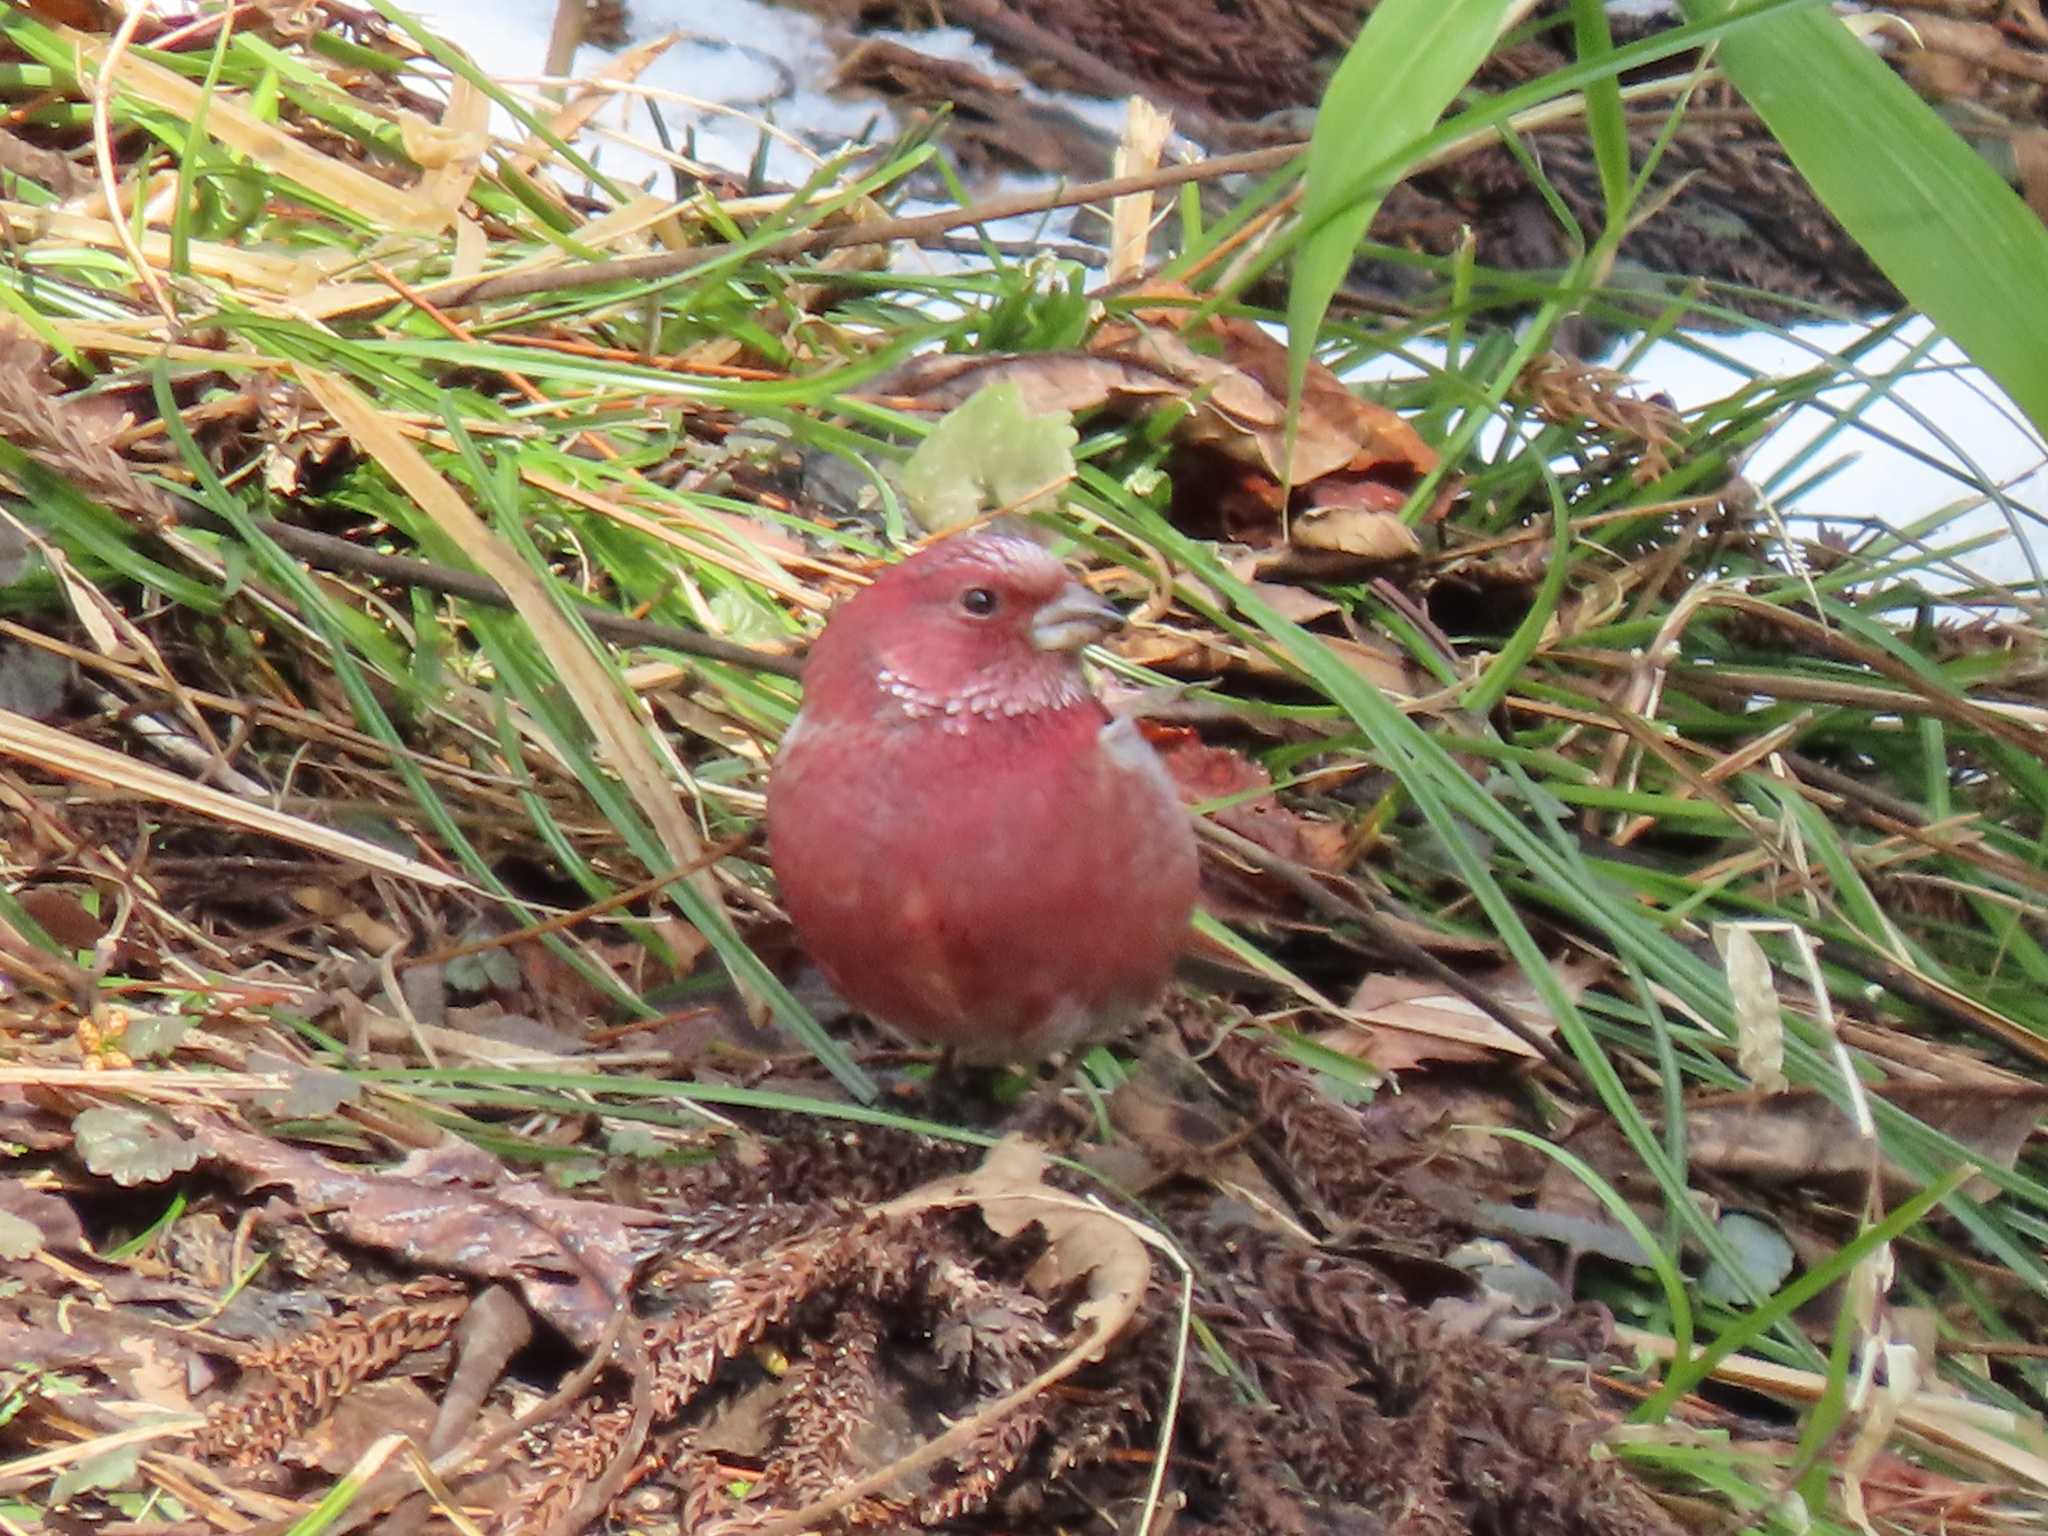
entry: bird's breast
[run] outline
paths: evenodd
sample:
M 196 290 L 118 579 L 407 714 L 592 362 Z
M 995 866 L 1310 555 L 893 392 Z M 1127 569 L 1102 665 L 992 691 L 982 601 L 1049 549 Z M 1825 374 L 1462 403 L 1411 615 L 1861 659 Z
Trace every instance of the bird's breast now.
M 1155 996 L 1185 935 L 1196 883 L 1193 844 L 1185 814 L 1152 749 L 1128 722 L 1112 723 L 1091 697 L 1086 708 L 1031 716 L 980 718 L 969 733 L 947 731 L 942 712 L 921 729 L 843 731 L 808 723 L 778 761 L 768 798 L 771 852 L 786 905 L 808 951 L 848 1000 L 900 1032 L 983 1057 L 1031 1056 L 1072 1043 L 1087 1019 L 1117 1023 Z

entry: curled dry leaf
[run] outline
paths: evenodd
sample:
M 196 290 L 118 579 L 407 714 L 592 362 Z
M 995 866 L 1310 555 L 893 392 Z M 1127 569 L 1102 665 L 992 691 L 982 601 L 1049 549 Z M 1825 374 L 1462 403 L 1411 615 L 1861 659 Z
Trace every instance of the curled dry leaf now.
M 1040 1292 L 1051 1293 L 1078 1279 L 1087 1278 L 1087 1296 L 1076 1314 L 1087 1330 L 1076 1346 L 1075 1366 L 1101 1358 L 1108 1345 L 1136 1313 L 1151 1271 L 1143 1243 L 1128 1220 L 1043 1182 L 1049 1159 L 1044 1149 L 1014 1138 L 1001 1142 L 978 1169 L 949 1188 L 943 1181 L 933 1192 L 929 1204 L 972 1204 L 987 1225 L 1002 1236 L 1015 1236 L 1034 1224 L 1042 1229 L 1049 1245 L 1029 1277 Z
M 1234 559 L 1229 562 L 1232 572 L 1247 583 L 1255 596 L 1291 622 L 1305 626 L 1327 617 L 1345 612 L 1344 606 L 1323 593 L 1287 582 L 1261 580 L 1258 575 L 1259 564 L 1256 557 Z
M 1386 481 L 1411 483 L 1437 467 L 1437 453 L 1395 411 L 1355 395 L 1330 369 L 1312 361 L 1306 374 L 1289 481 L 1299 488 L 1340 472 L 1357 477 L 1378 472 Z M 1281 404 L 1283 428 L 1288 374 L 1287 348 L 1256 323 L 1233 317 L 1216 317 L 1210 324 L 1222 341 L 1227 362 L 1257 382 L 1269 400 Z M 1280 445 L 1263 426 L 1255 435 L 1263 463 L 1277 474 L 1282 462 Z
M 1723 1174 L 1779 1183 L 1838 1178 L 1856 1180 L 1869 1174 L 1872 1154 L 1870 1144 L 1857 1137 L 1840 1109 L 1815 1093 L 1795 1091 L 1760 1099 L 1750 1095 L 1721 1097 L 1695 1105 L 1687 1112 L 1687 1149 L 1690 1162 Z M 1883 1086 L 1881 1097 L 1968 1148 L 1977 1163 L 2012 1170 L 2026 1142 L 2034 1135 L 2048 1100 L 2048 1087 L 2035 1084 L 1894 1084 Z M 1916 1189 L 1923 1182 L 1888 1160 L 1881 1170 L 1893 1189 Z M 1980 1190 L 1988 1198 L 1988 1182 Z
M 241 1130 L 224 1118 L 195 1110 L 182 1113 L 212 1159 L 235 1170 L 254 1185 L 283 1186 L 301 1211 L 321 1218 L 329 1230 L 346 1241 L 385 1250 L 412 1264 L 455 1269 L 474 1278 L 501 1281 L 517 1289 L 536 1315 L 585 1348 L 601 1335 L 635 1264 L 635 1234 L 665 1225 L 656 1213 L 560 1193 L 537 1181 L 517 1177 L 486 1152 L 460 1144 L 419 1151 L 391 1170 L 348 1169 L 282 1142 Z
M 1400 519 L 1397 511 L 1403 500 L 1391 492 L 1383 493 L 1393 499 L 1392 508 L 1361 503 L 1325 505 L 1296 517 L 1290 530 L 1294 543 L 1305 548 L 1349 555 L 1373 562 L 1391 561 L 1419 556 L 1423 549 L 1414 529 Z

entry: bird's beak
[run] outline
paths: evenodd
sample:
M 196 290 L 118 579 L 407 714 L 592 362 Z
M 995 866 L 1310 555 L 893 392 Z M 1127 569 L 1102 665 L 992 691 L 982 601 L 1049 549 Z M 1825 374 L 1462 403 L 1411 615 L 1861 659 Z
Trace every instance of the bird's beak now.
M 1032 646 L 1042 651 L 1073 651 L 1100 640 L 1125 625 L 1124 616 L 1109 602 L 1076 582 L 1071 582 L 1031 618 L 1029 629 Z

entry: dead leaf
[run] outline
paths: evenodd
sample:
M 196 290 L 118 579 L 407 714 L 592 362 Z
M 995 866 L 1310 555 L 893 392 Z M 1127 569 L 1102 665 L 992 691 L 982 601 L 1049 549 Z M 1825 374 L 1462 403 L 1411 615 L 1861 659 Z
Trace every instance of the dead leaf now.
M 308 883 L 292 888 L 289 898 L 304 911 L 325 921 L 356 940 L 366 950 L 372 953 L 383 953 L 396 949 L 406 937 L 400 931 L 365 912 L 339 888 L 330 883 Z
M 518 1291 L 535 1313 L 579 1346 L 588 1347 L 601 1335 L 636 1264 L 636 1234 L 664 1226 L 658 1213 L 560 1193 L 540 1181 L 516 1177 L 490 1154 L 460 1143 L 420 1151 L 390 1170 L 345 1168 L 293 1146 L 240 1130 L 223 1116 L 188 1108 L 179 1117 L 210 1161 L 228 1166 L 256 1186 L 282 1185 L 304 1213 L 317 1216 L 342 1240 L 388 1251 L 406 1262 L 506 1283 Z
M 1383 478 L 1412 483 L 1435 468 L 1439 457 L 1398 413 L 1357 395 L 1326 367 L 1312 360 L 1305 376 L 1291 483 L 1300 488 L 1341 469 L 1357 476 L 1380 471 Z M 1211 319 L 1211 327 L 1223 340 L 1226 360 L 1258 382 L 1270 399 L 1285 404 L 1289 372 L 1286 346 L 1256 323 L 1241 318 L 1220 316 Z M 1305 462 L 1302 456 L 1302 437 L 1310 435 L 1316 454 Z M 1278 468 L 1279 457 L 1269 456 L 1269 467 Z
M 32 1189 L 15 1178 L 0 1182 L 0 1213 L 18 1222 L 22 1234 L 33 1241 L 34 1247 L 70 1252 L 84 1251 L 87 1247 L 82 1225 L 72 1205 L 56 1195 Z M 10 1254 L 0 1257 L 25 1258 L 29 1253 Z
M 1390 561 L 1419 556 L 1423 547 L 1413 528 L 1401 521 L 1395 510 L 1378 510 L 1363 504 L 1326 506 L 1294 518 L 1290 531 L 1294 544 L 1307 548 L 1351 555 L 1374 561 Z M 1406 499 L 1388 491 L 1397 509 Z
M 1052 351 L 1022 355 L 996 353 L 935 355 L 916 359 L 887 375 L 874 386 L 873 393 L 915 397 L 922 407 L 939 412 L 954 409 L 985 387 L 1000 382 L 1015 384 L 1026 411 L 1033 414 L 1078 413 L 1118 404 L 1148 407 L 1182 398 L 1186 392 L 1167 372 L 1134 361 L 1076 351 Z
M 1252 594 L 1292 623 L 1307 626 L 1322 618 L 1345 612 L 1343 606 L 1323 593 L 1291 583 L 1259 580 L 1254 573 L 1257 565 L 1257 557 L 1243 557 L 1230 563 L 1231 570 L 1252 589 Z
M 1330 822 L 1308 818 L 1283 806 L 1272 791 L 1270 774 L 1236 750 L 1204 744 L 1192 729 L 1148 723 L 1142 727 L 1189 805 L 1241 796 L 1210 813 L 1213 820 L 1279 856 L 1312 869 L 1334 872 L 1349 863 L 1350 835 L 1346 828 Z
M 1396 1072 L 1428 1062 L 1450 1063 L 1487 1061 L 1503 1055 L 1533 1059 L 1538 1052 L 1474 1005 L 1430 979 L 1388 974 L 1368 976 L 1352 995 L 1348 1007 L 1354 1024 L 1318 1035 L 1318 1043 L 1366 1061 L 1383 1071 Z M 1548 1040 L 1555 1032 L 1557 1022 L 1519 968 L 1509 966 L 1473 978 L 1502 1006 L 1521 1018 L 1534 1036 Z M 1604 968 L 1587 959 L 1556 962 L 1552 972 L 1573 1002 L 1605 974 Z
M 88 906 L 87 900 L 95 895 L 91 887 L 82 885 L 41 884 L 18 891 L 17 899 L 23 911 L 39 925 L 48 936 L 69 951 L 91 951 L 109 931 L 106 918 Z
M 1204 635 L 1155 627 L 1122 637 L 1115 646 L 1119 654 L 1139 664 L 1178 676 L 1212 677 L 1231 676 L 1270 679 L 1292 677 L 1293 673 L 1258 649 L 1231 649 Z M 1379 639 L 1357 640 L 1342 636 L 1320 635 L 1318 640 L 1373 686 L 1396 701 L 1411 700 L 1436 691 L 1432 682 L 1401 649 Z
M 191 1413 L 193 1408 L 188 1389 L 189 1361 L 181 1354 L 168 1350 L 161 1339 L 153 1336 L 129 1336 L 121 1340 L 121 1351 L 136 1360 L 136 1365 L 125 1373 L 127 1389 L 134 1398 L 153 1407 L 175 1413 Z
M 396 1430 L 406 1433 L 417 1444 L 426 1444 L 437 1413 L 433 1400 L 415 1381 L 399 1376 L 355 1384 L 335 1405 L 333 1412 L 295 1438 L 282 1458 L 296 1465 L 316 1467 L 330 1475 L 343 1475 L 381 1436 Z
M 1762 1099 L 1754 1095 L 1722 1096 L 1687 1108 L 1687 1155 L 1696 1167 L 1770 1183 L 1863 1178 L 1870 1167 L 1868 1145 L 1853 1134 L 1843 1112 L 1817 1093 L 1796 1090 Z M 2011 1170 L 2048 1106 L 2048 1084 L 1885 1084 L 1877 1094 L 1962 1144 L 1980 1164 Z M 1922 1182 L 1888 1161 L 1880 1171 L 1894 1189 L 1917 1189 Z M 1980 1180 L 1985 1195 L 1992 1186 Z

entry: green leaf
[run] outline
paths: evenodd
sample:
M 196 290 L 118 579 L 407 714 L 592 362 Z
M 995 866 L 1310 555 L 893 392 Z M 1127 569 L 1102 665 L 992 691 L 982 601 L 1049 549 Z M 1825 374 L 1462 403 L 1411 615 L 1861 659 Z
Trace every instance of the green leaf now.
M 1781 1286 L 1794 1268 L 1795 1256 L 1789 1241 L 1767 1220 L 1739 1211 L 1730 1211 L 1719 1220 L 1719 1229 L 1738 1259 L 1743 1274 L 1739 1277 L 1717 1260 L 1710 1263 L 1698 1282 L 1701 1295 L 1730 1308 L 1744 1306 L 1751 1294 L 1771 1295 Z
M 1034 413 L 1028 409 L 1018 383 L 1005 381 L 984 387 L 940 420 L 907 461 L 903 475 L 904 492 L 916 519 L 927 532 L 943 532 L 970 521 L 988 509 L 1005 508 L 1022 511 L 1051 499 L 1042 493 L 1059 488 L 1072 478 L 1077 437 L 1069 412 Z
M 1619 79 L 1610 77 L 1589 83 L 1585 92 L 1588 135 L 1594 151 L 1610 228 L 1626 218 L 1630 165 L 1627 125 Z M 1573 0 L 1572 6 L 1576 54 L 1581 61 L 1604 58 L 1615 51 L 1604 0 Z
M 606 1149 L 612 1156 L 633 1158 L 652 1159 L 662 1157 L 670 1147 L 647 1126 L 632 1124 L 609 1126 L 605 1132 Z
M 83 1492 L 126 1486 L 136 1477 L 142 1447 L 138 1443 L 119 1447 L 71 1464 L 56 1479 L 51 1495 L 51 1503 L 60 1507 Z
M 2048 428 L 2048 311 L 2037 299 L 2048 287 L 2048 229 L 1984 161 L 1863 42 L 1827 12 L 1800 10 L 1768 16 L 1728 34 L 1720 44 L 1719 63 L 1832 213 L 1913 306 L 1923 311 L 2005 390 L 2038 428 Z M 1707 21 L 1731 14 L 1729 0 L 1684 0 L 1688 16 Z
M 175 1127 L 141 1110 L 125 1107 L 100 1107 L 81 1112 L 72 1122 L 76 1150 L 90 1171 L 123 1186 L 160 1182 L 195 1166 L 200 1152 L 197 1144 L 183 1137 Z
M 44 1239 L 39 1228 L 23 1218 L 6 1211 L 0 1211 L 0 1260 L 15 1261 L 28 1259 L 41 1249 Z
M 282 1075 L 289 1085 L 283 1090 L 256 1094 L 251 1102 L 263 1111 L 290 1119 L 315 1119 L 329 1115 L 344 1104 L 357 1102 L 361 1095 L 360 1083 L 344 1073 L 326 1068 L 301 1064 L 266 1051 L 251 1052 L 248 1062 L 249 1070 Z
M 120 1050 L 137 1060 L 166 1056 L 174 1052 L 192 1028 L 193 1020 L 175 1015 L 132 1014 L 119 1035 Z
M 1298 400 L 1316 337 L 1329 303 L 1348 271 L 1360 239 L 1413 149 L 1487 57 L 1507 7 L 1507 0 L 1382 0 L 1333 76 L 1321 104 L 1307 155 L 1302 221 L 1307 231 L 1295 258 L 1287 315 L 1290 337 L 1290 400 Z M 1361 196 L 1354 191 L 1362 167 L 1380 168 Z

